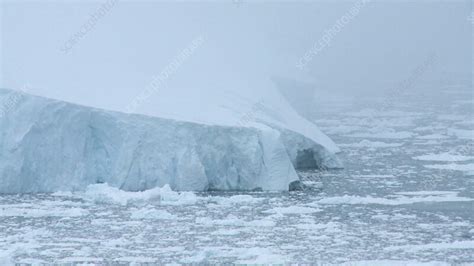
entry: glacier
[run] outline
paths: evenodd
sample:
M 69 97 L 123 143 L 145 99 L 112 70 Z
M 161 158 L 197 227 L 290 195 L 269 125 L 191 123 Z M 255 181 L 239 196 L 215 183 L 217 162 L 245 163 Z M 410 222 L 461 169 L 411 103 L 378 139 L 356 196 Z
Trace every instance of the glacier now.
M 333 149 L 283 125 L 256 115 L 241 125 L 202 123 L 138 114 L 125 113 L 80 105 L 46 98 L 6 89 L 0 89 L 0 101 L 2 107 L 0 115 L 0 193 L 28 193 L 84 190 L 89 184 L 106 183 L 113 187 L 128 191 L 140 191 L 168 185 L 174 190 L 183 191 L 228 190 L 266 190 L 281 191 L 288 190 L 291 183 L 299 180 L 295 167 L 341 167 Z M 321 136 L 326 136 L 313 127 L 308 127 Z

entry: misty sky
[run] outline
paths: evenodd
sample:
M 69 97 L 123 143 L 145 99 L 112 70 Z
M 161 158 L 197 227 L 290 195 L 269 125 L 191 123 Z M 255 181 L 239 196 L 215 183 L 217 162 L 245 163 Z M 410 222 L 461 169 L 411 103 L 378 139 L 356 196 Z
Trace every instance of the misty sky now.
M 472 75 L 472 25 L 469 19 L 472 12 L 471 1 L 438 2 L 414 1 L 374 1 L 361 8 L 360 12 L 333 37 L 330 44 L 313 57 L 304 71 L 295 67 L 298 61 L 342 15 L 346 14 L 355 2 L 258 2 L 229 0 L 221 2 L 197 2 L 119 1 L 106 12 L 89 31 L 72 46 L 68 52 L 64 52 L 65 45 L 105 2 L 76 2 L 40 1 L 29 2 L 3 1 L 1 7 L 1 58 L 0 87 L 19 89 L 28 83 L 32 93 L 90 105 L 114 108 L 103 103 L 114 102 L 121 105 L 141 91 L 185 48 L 196 38 L 202 37 L 204 41 L 180 66 L 164 86 L 170 87 L 203 88 L 249 87 L 256 90 L 261 82 L 275 76 L 315 79 L 321 90 L 350 92 L 382 90 L 404 79 L 433 52 L 439 61 L 424 78 L 436 78 L 447 72 L 459 79 L 470 79 Z

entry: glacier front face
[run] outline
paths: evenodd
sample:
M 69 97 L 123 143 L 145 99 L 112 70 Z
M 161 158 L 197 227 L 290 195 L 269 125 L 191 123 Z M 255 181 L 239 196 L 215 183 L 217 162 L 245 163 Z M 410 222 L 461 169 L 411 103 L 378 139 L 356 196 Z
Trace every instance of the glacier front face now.
M 169 184 L 173 190 L 205 191 L 210 190 L 288 190 L 291 183 L 299 180 L 295 168 L 341 167 L 337 157 L 325 145 L 269 119 L 258 123 L 261 118 L 257 115 L 250 121 L 233 126 L 208 123 L 198 123 L 173 119 L 108 111 L 30 95 L 15 91 L 0 89 L 0 101 L 3 105 L 0 115 L 0 193 L 20 193 L 83 190 L 90 184 L 103 183 L 128 191 L 140 191 Z M 264 105 L 262 113 L 272 114 Z
M 0 119 L 0 193 L 52 192 L 56 191 L 83 190 L 88 184 L 105 183 L 124 190 L 135 191 L 148 189 L 169 184 L 173 190 L 251 190 L 255 189 L 272 190 L 288 190 L 289 184 L 298 178 L 282 140 L 280 132 L 268 127 L 257 128 L 217 126 L 106 111 L 38 97 L 7 90 L 0 90 L 0 103 L 10 102 L 9 109 L 3 110 Z

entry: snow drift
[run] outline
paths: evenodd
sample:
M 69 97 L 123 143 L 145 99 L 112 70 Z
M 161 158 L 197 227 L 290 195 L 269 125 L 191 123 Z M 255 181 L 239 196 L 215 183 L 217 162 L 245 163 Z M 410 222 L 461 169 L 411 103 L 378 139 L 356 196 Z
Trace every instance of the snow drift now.
M 0 90 L 0 101 L 3 105 L 0 121 L 0 193 L 50 192 L 85 189 L 89 184 L 104 183 L 127 191 L 140 191 L 169 184 L 173 190 L 251 190 L 255 189 L 272 190 L 288 190 L 290 183 L 298 180 L 294 165 L 301 163 L 311 166 L 337 166 L 338 162 L 333 153 L 322 144 L 278 124 L 250 122 L 245 126 L 214 125 L 173 120 L 142 115 L 113 112 L 25 94 L 8 90 Z

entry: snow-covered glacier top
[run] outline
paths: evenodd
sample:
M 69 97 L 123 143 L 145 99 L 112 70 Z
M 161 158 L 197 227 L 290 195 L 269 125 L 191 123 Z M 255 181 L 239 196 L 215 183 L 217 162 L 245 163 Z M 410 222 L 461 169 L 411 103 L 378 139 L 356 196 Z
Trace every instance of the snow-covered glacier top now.
M 159 72 L 146 83 L 143 87 L 117 92 L 113 89 L 106 88 L 98 91 L 90 89 L 85 89 L 79 92 L 59 92 L 55 93 L 33 89 L 29 91 L 33 94 L 113 111 L 151 116 L 210 125 L 215 125 L 259 128 L 263 125 L 295 132 L 322 146 L 331 153 L 336 153 L 340 151 L 333 141 L 320 131 L 316 125 L 299 115 L 277 89 L 277 84 L 270 78 L 255 77 L 260 73 L 250 74 L 247 70 L 240 79 L 235 73 L 229 74 L 229 70 L 222 69 L 220 78 L 213 83 L 213 77 L 208 80 L 204 78 L 197 79 L 192 75 L 193 83 L 185 81 L 187 77 L 174 77 L 177 73 L 170 71 Z M 205 69 L 202 75 L 209 75 L 209 70 Z M 295 94 L 299 93 L 295 85 Z
M 64 190 L 83 190 L 88 184 L 105 183 L 126 190 L 144 190 L 168 184 L 175 190 L 288 190 L 291 183 L 299 180 L 294 167 L 340 167 L 334 153 L 338 148 L 315 125 L 298 116 L 285 101 L 276 94 L 267 94 L 249 98 L 223 91 L 212 94 L 202 94 L 188 90 L 185 98 L 182 91 L 170 91 L 162 94 L 157 102 L 141 101 L 142 106 L 132 111 L 138 114 L 110 111 L 44 98 L 9 90 L 1 89 L 0 96 L 2 107 L 0 121 L 0 193 L 45 192 Z
M 269 84 L 257 84 L 258 90 L 240 89 L 225 90 L 208 88 L 204 90 L 200 89 L 164 88 L 156 92 L 156 97 L 152 94 L 149 100 L 139 101 L 141 94 L 131 99 L 131 103 L 126 106 L 125 111 L 137 112 L 152 116 L 165 117 L 180 120 L 215 125 L 251 127 L 258 127 L 262 125 L 294 131 L 321 145 L 332 153 L 339 152 L 338 148 L 331 139 L 321 132 L 315 124 L 298 115 L 283 97 Z M 136 102 L 140 103 L 134 108 Z

